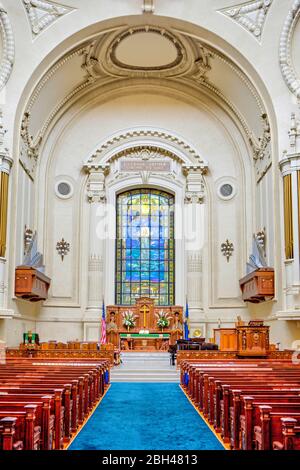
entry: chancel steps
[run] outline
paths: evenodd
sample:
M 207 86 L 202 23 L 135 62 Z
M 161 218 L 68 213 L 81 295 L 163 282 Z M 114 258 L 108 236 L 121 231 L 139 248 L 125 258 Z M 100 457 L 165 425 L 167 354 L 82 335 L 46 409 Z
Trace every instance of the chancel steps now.
M 111 371 L 111 382 L 172 382 L 179 383 L 179 372 L 176 367 L 170 365 L 170 357 L 169 353 L 154 353 L 134 352 L 126 353 L 127 352 L 121 354 L 121 359 L 122 363 Z

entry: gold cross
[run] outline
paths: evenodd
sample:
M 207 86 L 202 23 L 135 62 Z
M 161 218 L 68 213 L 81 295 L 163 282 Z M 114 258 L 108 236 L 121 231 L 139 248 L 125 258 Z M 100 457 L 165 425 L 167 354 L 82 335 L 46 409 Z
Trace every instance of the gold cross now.
M 145 329 L 146 325 L 146 314 L 149 313 L 149 309 L 145 304 L 141 309 L 140 311 L 143 313 L 143 326 Z

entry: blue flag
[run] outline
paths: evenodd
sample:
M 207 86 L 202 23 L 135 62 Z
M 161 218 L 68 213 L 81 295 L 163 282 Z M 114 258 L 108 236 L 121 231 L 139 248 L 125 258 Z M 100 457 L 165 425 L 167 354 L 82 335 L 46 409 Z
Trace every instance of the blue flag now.
M 185 321 L 184 319 L 184 339 L 187 340 L 189 339 L 189 311 L 188 302 L 186 299 Z

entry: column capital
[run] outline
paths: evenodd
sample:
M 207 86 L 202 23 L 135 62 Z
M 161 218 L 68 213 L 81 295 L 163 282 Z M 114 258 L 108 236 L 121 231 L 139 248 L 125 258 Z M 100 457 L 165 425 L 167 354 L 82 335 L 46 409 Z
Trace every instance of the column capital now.
M 5 146 L 5 135 L 7 131 L 4 127 L 3 124 L 3 114 L 1 109 L 0 111 L 0 172 L 4 172 L 8 174 L 9 174 L 13 163 L 13 159 L 9 156 L 9 151 Z
M 0 150 L 0 172 L 3 172 L 9 174 L 13 163 L 13 159 L 7 154 L 4 154 L 2 150 Z
M 285 176 L 294 172 L 300 170 L 300 153 L 287 153 L 286 150 L 283 154 L 283 158 L 280 160 L 279 165 L 280 170 L 282 174 L 282 176 Z
M 89 177 L 87 187 L 87 197 L 89 203 L 106 203 L 105 180 L 105 168 L 100 168 L 94 169 L 92 168 L 87 171 L 89 171 Z
M 197 203 L 203 203 L 205 194 L 205 188 L 204 184 L 203 175 L 207 173 L 208 167 L 206 166 L 184 166 L 183 171 L 186 177 L 186 183 L 185 202 L 186 204 Z

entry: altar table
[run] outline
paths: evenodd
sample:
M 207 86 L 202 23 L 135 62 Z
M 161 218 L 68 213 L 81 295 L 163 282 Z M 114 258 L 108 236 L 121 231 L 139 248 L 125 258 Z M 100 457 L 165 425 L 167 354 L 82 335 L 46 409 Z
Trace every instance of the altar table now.
M 120 333 L 121 349 L 137 350 L 141 349 L 142 350 L 167 350 L 169 345 L 170 334 L 166 333 L 151 333 L 147 334 L 131 333 Z

